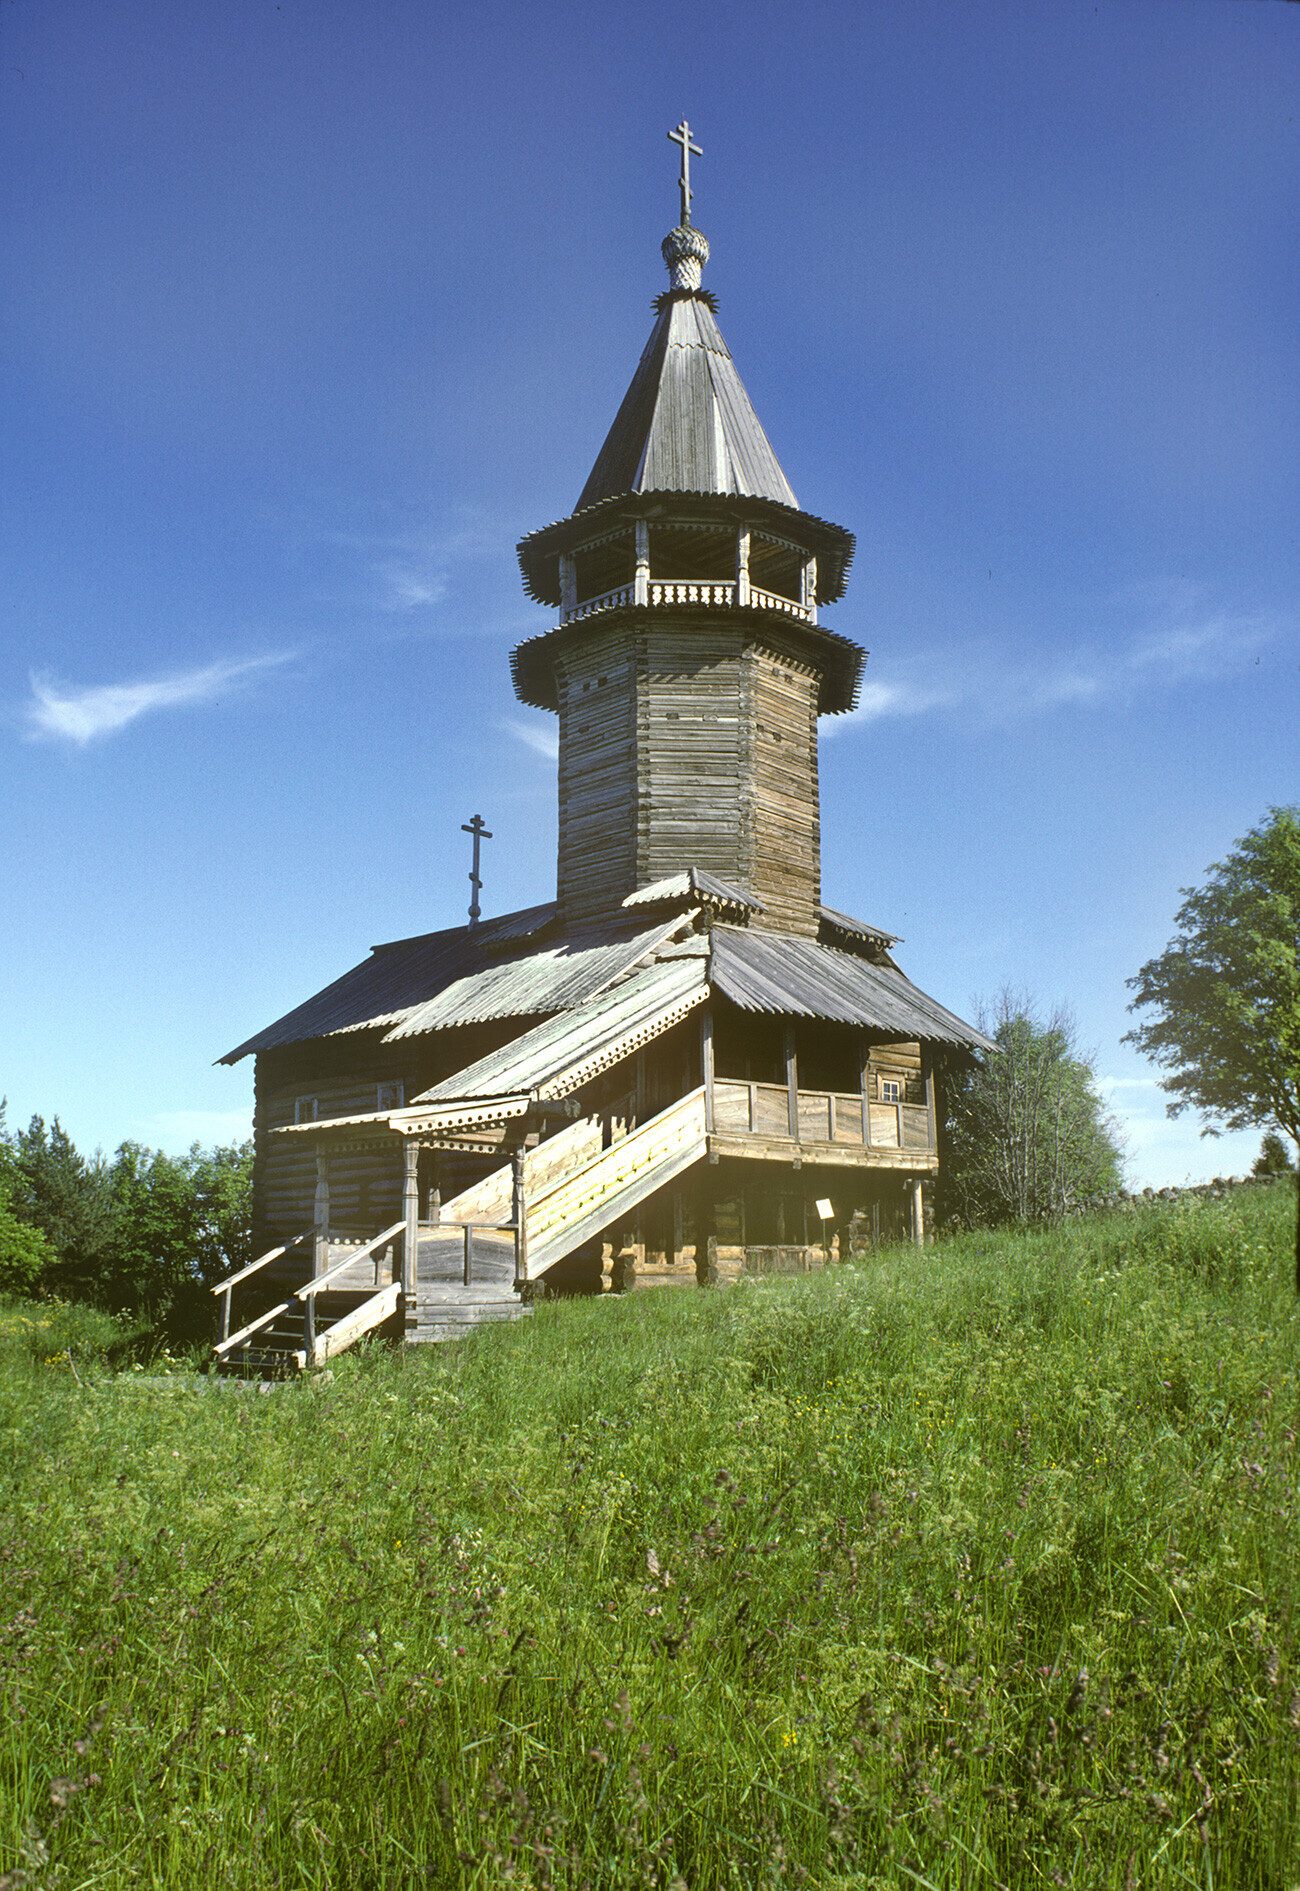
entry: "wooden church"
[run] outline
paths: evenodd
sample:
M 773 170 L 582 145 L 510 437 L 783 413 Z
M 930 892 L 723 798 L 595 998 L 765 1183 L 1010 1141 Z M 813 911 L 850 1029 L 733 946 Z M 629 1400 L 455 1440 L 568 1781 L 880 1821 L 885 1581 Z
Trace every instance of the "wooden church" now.
M 526 592 L 552 613 L 552 627 L 518 646 L 510 659 L 518 698 L 559 718 L 559 837 L 555 902 L 479 921 L 476 896 L 469 926 L 375 946 L 367 960 L 229 1053 L 225 1063 L 256 1056 L 255 1237 L 263 1258 L 220 1288 L 223 1358 L 289 1326 L 299 1362 L 319 1361 L 373 1327 L 438 1338 L 467 1320 L 516 1312 L 539 1288 L 602 1292 L 672 1282 L 705 1284 L 750 1269 L 815 1266 L 851 1226 L 867 1238 L 924 1238 L 945 1067 L 988 1041 L 909 981 L 892 957 L 893 935 L 821 902 L 817 720 L 852 709 L 866 653 L 821 620 L 845 592 L 853 536 L 800 508 L 742 385 L 701 282 L 709 244 L 690 222 L 690 130 L 682 123 L 681 222 L 662 243 L 670 281 L 633 380 L 571 514 L 525 537 L 517 549 Z M 231 1320 L 232 1292 L 257 1317 Z

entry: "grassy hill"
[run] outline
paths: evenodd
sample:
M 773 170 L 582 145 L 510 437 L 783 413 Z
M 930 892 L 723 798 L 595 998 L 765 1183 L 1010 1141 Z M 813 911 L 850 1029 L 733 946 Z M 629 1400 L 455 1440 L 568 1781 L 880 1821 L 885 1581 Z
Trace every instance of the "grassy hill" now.
M 1056 1234 L 973 1236 L 795 1282 L 540 1307 L 534 1320 L 450 1347 L 340 1361 L 331 1375 L 273 1391 L 223 1388 L 185 1369 L 111 1369 L 116 1328 L 84 1311 L 10 1303 L 0 1314 L 0 1417 L 9 1490 L 0 1523 L 0 1670 L 6 1697 L 0 1887 L 596 1886 L 1228 1886 L 1290 1891 L 1300 1877 L 1300 1663 L 1295 1615 L 1298 1309 L 1290 1287 L 1292 1194 L 1285 1185 L 1092 1220 Z

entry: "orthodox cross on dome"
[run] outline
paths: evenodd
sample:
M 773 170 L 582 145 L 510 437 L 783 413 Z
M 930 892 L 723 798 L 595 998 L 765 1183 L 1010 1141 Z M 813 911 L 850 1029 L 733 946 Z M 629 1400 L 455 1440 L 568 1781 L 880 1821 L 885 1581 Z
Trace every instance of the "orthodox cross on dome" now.
M 469 924 L 471 928 L 478 924 L 481 912 L 479 898 L 482 883 L 479 876 L 481 840 L 493 838 L 480 814 L 475 814 L 470 824 L 462 824 L 462 831 L 473 835 L 473 860 L 471 873 L 472 899 L 469 909 Z
M 679 144 L 682 152 L 679 185 L 681 196 L 681 227 L 690 227 L 690 206 L 693 195 L 690 185 L 689 160 L 690 155 L 703 155 L 702 148 L 692 142 L 690 127 L 684 117 L 677 127 L 667 133 L 668 139 Z

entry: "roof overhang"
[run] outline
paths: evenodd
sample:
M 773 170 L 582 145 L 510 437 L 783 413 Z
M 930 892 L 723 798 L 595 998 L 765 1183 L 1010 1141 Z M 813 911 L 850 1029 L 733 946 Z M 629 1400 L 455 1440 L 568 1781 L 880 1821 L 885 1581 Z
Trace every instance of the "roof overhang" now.
M 720 523 L 768 530 L 775 536 L 789 540 L 817 557 L 817 602 L 830 605 L 843 597 L 855 546 L 854 535 L 838 525 L 772 499 L 758 496 L 667 491 L 623 495 L 603 500 L 530 533 L 518 542 L 517 555 L 526 592 L 537 602 L 559 608 L 562 602 L 558 557 L 639 518 L 652 518 L 659 522 Z
M 785 617 L 778 620 L 764 610 L 733 607 L 726 612 L 726 622 L 766 649 L 793 653 L 795 660 L 808 666 L 819 678 L 817 713 L 823 715 L 847 713 L 856 706 L 866 652 L 860 645 L 820 625 Z M 509 658 L 516 697 L 531 707 L 558 712 L 559 703 L 555 672 L 557 658 L 575 644 L 580 644 L 591 636 L 591 618 L 558 627 L 517 644 Z M 602 613 L 601 624 L 613 625 L 621 621 L 644 622 L 653 607 L 628 605 Z M 673 612 L 709 611 L 710 606 L 672 606 Z

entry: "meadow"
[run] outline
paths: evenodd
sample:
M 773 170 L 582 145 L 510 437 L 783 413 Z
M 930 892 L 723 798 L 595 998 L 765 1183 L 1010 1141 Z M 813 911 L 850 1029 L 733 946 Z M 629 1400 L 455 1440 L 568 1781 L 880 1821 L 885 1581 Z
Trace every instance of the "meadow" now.
M 131 1358 L 131 1335 L 86 1309 L 9 1301 L 0 1312 L 0 1411 L 7 1496 L 0 1519 L 1 1891 L 119 1887 L 731 1887 L 1230 1887 L 1290 1891 L 1300 1882 L 1300 1661 L 1295 1610 L 1299 1312 L 1291 1283 L 1293 1193 L 1286 1183 L 1025 1233 L 963 1235 L 926 1251 L 886 1250 L 812 1279 L 541 1306 L 531 1320 L 450 1346 L 341 1359 L 331 1372 L 271 1391 L 218 1385 L 181 1360 Z

